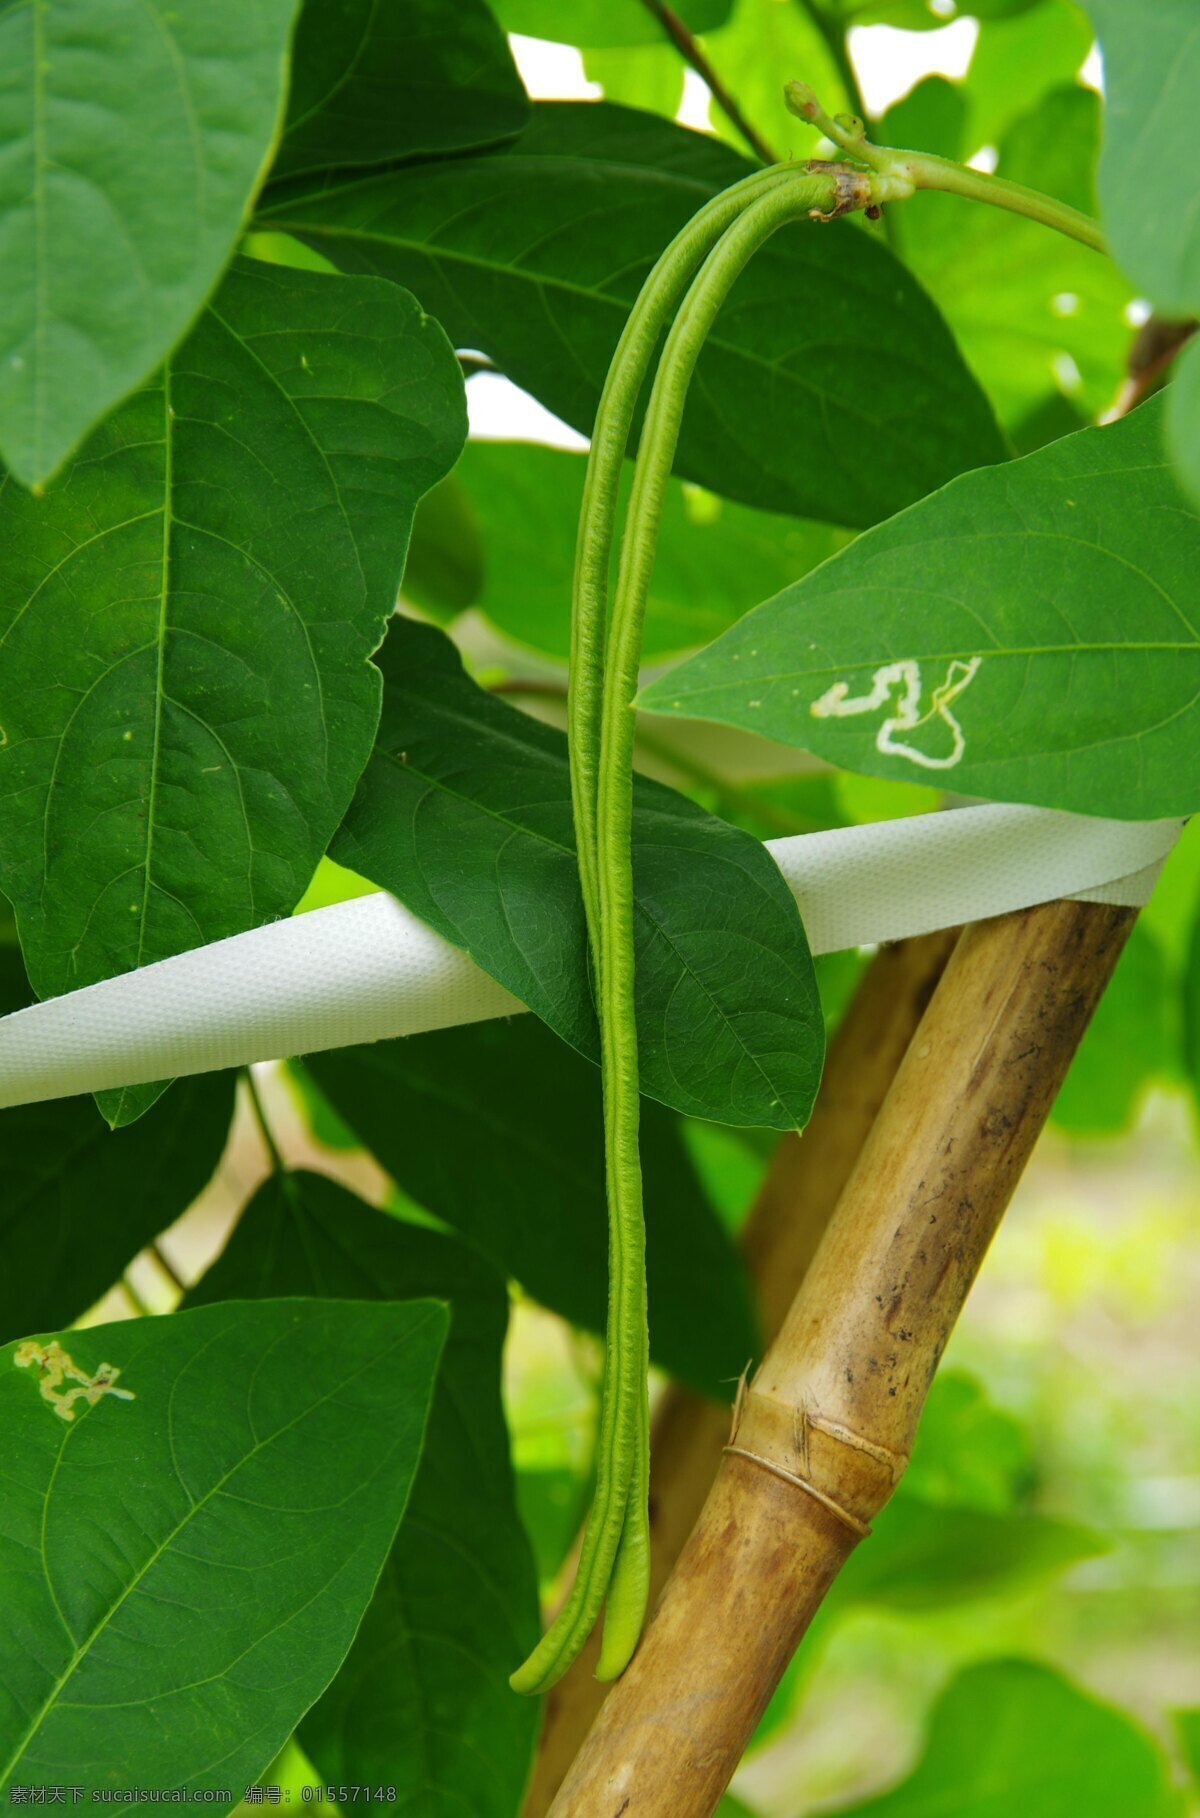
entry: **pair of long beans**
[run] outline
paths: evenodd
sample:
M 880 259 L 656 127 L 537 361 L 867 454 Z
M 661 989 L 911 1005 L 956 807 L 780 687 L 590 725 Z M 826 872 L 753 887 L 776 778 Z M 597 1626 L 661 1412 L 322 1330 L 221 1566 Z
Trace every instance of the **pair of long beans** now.
M 520 1692 L 539 1693 L 555 1683 L 575 1660 L 607 1600 L 597 1677 L 614 1679 L 630 1660 L 643 1623 L 649 1584 L 647 1334 L 634 973 L 634 905 L 631 848 L 634 711 L 645 612 L 666 485 L 672 467 L 686 395 L 698 355 L 732 286 L 757 249 L 782 225 L 808 216 L 820 220 L 910 196 L 919 188 L 940 189 L 1024 215 L 1101 251 L 1104 244 L 1095 221 L 1039 192 L 923 154 L 873 146 L 856 118 L 826 115 L 809 88 L 794 82 L 784 91 L 790 111 L 820 128 L 854 162 L 778 165 L 756 173 L 708 202 L 678 235 L 650 272 L 621 336 L 600 398 L 586 475 L 573 583 L 568 714 L 572 795 L 577 854 L 600 1026 L 609 1234 L 609 1295 L 595 1490 L 574 1582 L 556 1620 L 510 1682 Z M 610 616 L 608 598 L 620 477 L 637 404 L 660 337 L 670 323 L 644 418 Z
M 553 1625 L 511 1680 L 517 1691 L 540 1692 L 555 1682 L 576 1658 L 607 1599 L 598 1678 L 613 1679 L 629 1661 L 642 1627 L 649 1583 L 647 1334 L 642 1187 L 638 1148 L 639 1094 L 634 985 L 634 907 L 631 848 L 634 713 L 645 611 L 666 484 L 674 457 L 686 394 L 698 355 L 728 292 L 755 251 L 783 224 L 809 215 L 843 212 L 849 187 L 862 207 L 871 201 L 869 178 L 837 166 L 773 166 L 712 199 L 686 226 L 655 265 L 633 308 L 613 359 L 599 405 L 587 468 L 574 576 L 570 657 L 569 734 L 574 824 L 600 1027 L 609 1231 L 609 1299 L 595 1491 L 572 1587 Z M 645 416 L 609 624 L 608 593 L 621 469 L 638 399 L 658 341 L 673 315 Z

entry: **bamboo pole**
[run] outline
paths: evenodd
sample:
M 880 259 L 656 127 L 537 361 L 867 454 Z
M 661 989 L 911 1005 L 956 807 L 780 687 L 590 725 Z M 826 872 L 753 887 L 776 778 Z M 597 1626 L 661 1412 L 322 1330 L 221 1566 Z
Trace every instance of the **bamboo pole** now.
M 803 1139 L 794 1133 L 781 1139 L 740 1240 L 757 1297 L 763 1342 L 775 1335 L 801 1283 L 852 1168 L 952 950 L 958 931 L 943 931 L 884 947 L 874 956 L 845 1013 L 831 1045 L 818 1100 Z M 711 1487 L 729 1431 L 729 1409 L 673 1384 L 664 1393 L 655 1416 L 651 1450 L 651 1606 L 659 1595 Z M 610 1688 L 593 1677 L 600 1641 L 596 1633 L 565 1678 L 547 1696 L 538 1749 L 522 1818 L 543 1818 Z
M 550 1810 L 553 1818 L 710 1818 L 777 1682 L 837 1572 L 885 1503 L 903 1472 L 930 1381 L 973 1279 L 1132 925 L 1136 912 L 1096 904 L 1055 903 L 976 924 L 963 935 L 894 1081 L 780 1333 L 735 1412 L 733 1434 L 707 1501 L 629 1669 L 614 1687 Z

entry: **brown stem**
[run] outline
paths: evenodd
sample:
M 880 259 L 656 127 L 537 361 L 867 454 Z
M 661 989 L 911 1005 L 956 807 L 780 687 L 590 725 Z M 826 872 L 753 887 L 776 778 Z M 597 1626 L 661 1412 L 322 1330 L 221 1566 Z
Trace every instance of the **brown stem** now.
M 1057 902 L 974 925 L 963 935 L 903 1061 L 784 1324 L 735 1414 L 734 1434 L 705 1505 L 628 1671 L 612 1689 L 550 1812 L 557 1818 L 710 1818 L 791 1655 L 845 1560 L 888 1499 L 904 1468 L 930 1381 L 969 1288 L 1136 916 L 1134 911 L 1093 904 Z
M 956 933 L 947 931 L 884 947 L 873 959 L 832 1042 L 817 1107 L 802 1139 L 795 1134 L 783 1137 L 743 1232 L 742 1245 L 757 1294 L 764 1341 L 771 1341 L 798 1290 L 845 1183 L 953 947 Z M 657 1598 L 710 1490 L 729 1431 L 729 1410 L 672 1384 L 658 1404 L 651 1443 L 651 1602 Z M 609 1689 L 593 1678 L 599 1644 L 595 1636 L 569 1674 L 548 1694 L 538 1752 L 522 1818 L 543 1818 Z
M 769 165 L 779 162 L 778 156 L 743 114 L 736 100 L 728 90 L 703 49 L 682 19 L 665 0 L 642 0 L 647 9 L 659 22 L 684 59 L 701 77 L 708 87 L 714 100 L 738 132 L 763 163 Z
M 1194 319 L 1176 319 L 1152 315 L 1139 330 L 1131 345 L 1127 363 L 1127 372 L 1112 403 L 1100 420 L 1106 424 L 1127 415 L 1153 393 L 1168 372 L 1178 354 L 1200 327 Z

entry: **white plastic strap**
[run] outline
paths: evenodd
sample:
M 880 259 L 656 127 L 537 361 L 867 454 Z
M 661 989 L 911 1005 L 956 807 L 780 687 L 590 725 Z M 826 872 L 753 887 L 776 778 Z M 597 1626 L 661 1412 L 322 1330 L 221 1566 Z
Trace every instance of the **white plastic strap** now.
M 387 894 L 378 894 L 278 922 L 186 953 L 0 1018 L 0 1108 L 425 1031 L 520 1012 L 525 1006 Z M 1183 822 L 1114 822 L 1023 807 L 987 805 L 769 842 L 768 848 L 797 898 L 814 953 L 880 943 L 1065 897 L 1137 905 L 1144 902 Z

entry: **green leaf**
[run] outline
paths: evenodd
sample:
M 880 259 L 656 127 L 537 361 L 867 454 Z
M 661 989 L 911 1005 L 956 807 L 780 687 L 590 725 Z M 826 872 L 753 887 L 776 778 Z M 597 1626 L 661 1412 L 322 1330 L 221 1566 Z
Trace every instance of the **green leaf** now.
M 575 857 L 566 746 L 563 735 L 480 690 L 464 673 L 453 644 L 434 628 L 397 618 L 380 655 L 386 681 L 380 739 L 331 851 L 337 861 L 382 885 L 513 992 L 566 1040 L 593 1058 L 599 1053 Z M 794 898 L 762 845 L 662 786 L 641 780 L 636 784 L 633 838 L 641 1083 L 645 1092 L 678 1110 L 722 1122 L 788 1128 L 805 1124 L 819 1080 L 824 1039 L 813 967 Z
M 1197 1106 L 1200 1106 L 1200 914 L 1193 921 L 1186 963 L 1182 992 L 1183 1038 L 1184 1056 Z
M 268 1178 L 244 1210 L 226 1248 L 189 1298 L 189 1305 L 227 1299 L 309 1296 L 402 1302 L 433 1296 L 450 1304 L 450 1328 L 435 1387 L 422 1453 L 407 1509 L 361 1628 L 338 1675 L 302 1724 L 299 1738 L 325 1783 L 387 1784 L 431 1817 L 469 1810 L 480 1818 L 510 1818 L 520 1804 L 537 1727 L 538 1705 L 511 1692 L 507 1676 L 536 1640 L 539 1628 L 537 1591 L 530 1549 L 516 1511 L 506 1425 L 500 1399 L 500 1371 L 508 1308 L 505 1284 L 484 1258 L 449 1236 L 408 1225 L 368 1206 L 333 1180 L 306 1171 Z
M 904 1476 L 904 1493 L 941 1506 L 980 1509 L 997 1515 L 1013 1509 L 1033 1477 L 1030 1438 L 1022 1423 L 990 1401 L 978 1380 L 963 1372 L 944 1369 L 934 1379 L 921 1421 L 909 1466 Z
M 787 112 L 783 100 L 783 85 L 788 78 L 801 76 L 815 89 L 828 111 L 853 110 L 855 104 L 825 34 L 799 0 L 737 0 L 731 20 L 705 38 L 704 48 L 725 85 L 770 148 L 783 156 L 815 156 L 820 133 Z M 708 110 L 711 127 L 745 156 L 746 145 L 715 101 L 710 101 Z
M 1053 1122 L 1077 1134 L 1092 1135 L 1120 1132 L 1129 1126 L 1151 1082 L 1179 1071 L 1174 988 L 1161 944 L 1141 922 L 1133 930 L 1054 1105 Z
M 0 1239 L 6 1263 L 0 1278 L 0 1341 L 25 1332 L 69 1325 L 111 1286 L 137 1252 L 185 1211 L 213 1174 L 224 1149 L 232 1115 L 234 1075 L 217 1073 L 190 1078 L 131 1130 L 109 1131 L 90 1097 L 62 1099 L 0 1112 Z
M 1196 1785 L 1200 1787 L 1200 1707 L 1189 1709 L 1178 1709 L 1172 1713 L 1190 1774 Z
M 277 918 L 298 901 L 350 798 L 378 724 L 380 677 L 369 661 L 392 610 L 416 500 L 454 463 L 465 429 L 462 376 L 440 329 L 396 286 L 238 262 L 167 370 L 114 414 L 42 498 L 0 485 L 0 726 L 0 883 L 13 902 L 32 983 L 40 996 L 52 995 Z
M 528 103 L 505 39 L 483 0 L 397 0 L 305 0 L 296 30 L 287 116 L 282 142 L 271 169 L 272 180 L 314 170 L 377 164 L 417 155 L 441 154 L 501 141 L 519 134 L 528 119 Z
M 1105 54 L 1106 124 L 1099 174 L 1099 189 L 1105 227 L 1114 255 L 1130 277 L 1162 310 L 1187 316 L 1200 310 L 1200 221 L 1193 170 L 1196 95 L 1200 92 L 1200 21 L 1192 0 L 1160 0 L 1151 8 L 1135 0 L 1084 0 Z
M 584 73 L 588 80 L 598 84 L 607 100 L 659 113 L 669 119 L 675 118 L 683 99 L 686 67 L 676 47 L 665 39 L 659 43 L 626 48 L 589 50 L 583 53 Z
M 995 10 L 991 18 L 983 18 L 964 86 L 969 105 L 965 152 L 969 156 L 986 145 L 1000 145 L 1016 117 L 1036 108 L 1050 91 L 1075 82 L 1091 47 L 1092 36 L 1086 19 L 1074 0 L 1036 0 L 1035 5 Z M 970 4 L 964 11 L 981 15 L 979 4 Z
M 905 256 L 945 313 L 971 368 L 986 388 L 1006 426 L 1017 427 L 1047 394 L 1063 388 L 1087 416 L 1095 417 L 1110 404 L 1123 372 L 1131 332 L 1124 313 L 1132 295 L 1128 283 L 1107 258 L 1022 217 L 964 204 L 958 197 L 920 195 L 896 213 Z M 997 173 L 1093 213 L 1092 176 L 1099 129 L 1099 97 L 1075 85 L 1054 90 L 1012 124 L 1001 144 Z M 890 115 L 880 131 L 889 143 L 925 143 L 894 129 Z
M 495 0 L 493 11 L 507 31 L 538 38 L 568 42 L 585 49 L 657 43 L 663 39 L 663 28 L 640 0 L 572 0 L 568 8 L 561 0 Z M 710 30 L 727 19 L 734 0 L 681 0 L 673 9 L 694 34 Z
M 607 1236 L 599 1079 L 595 1070 L 529 1017 L 506 1024 L 482 1024 L 309 1057 L 306 1065 L 336 1110 L 412 1200 L 466 1237 L 534 1297 L 575 1324 L 603 1331 L 607 1304 Z M 674 1117 L 644 1100 L 640 1145 L 645 1186 L 651 1355 L 657 1363 L 705 1393 L 727 1400 L 730 1386 L 758 1345 L 744 1265 L 705 1198 Z
M 522 1521 L 534 1550 L 540 1582 L 549 1594 L 577 1537 L 588 1511 L 591 1485 L 587 1474 L 578 1472 L 565 1465 L 524 1467 L 517 1470 L 517 1499 Z
M 31 1783 L 76 1783 L 86 1788 L 241 1789 L 264 1769 L 344 1658 L 393 1539 L 415 1471 L 446 1321 L 445 1308 L 428 1301 L 375 1305 L 280 1301 L 215 1307 L 56 1335 L 84 1380 L 77 1388 L 57 1387 L 25 1343 L 0 1352 L 0 1429 L 9 1466 L 0 1543 L 0 1590 L 6 1615 L 0 1642 L 0 1790 Z
M 917 148 L 938 156 L 959 160 L 964 159 L 968 103 L 962 84 L 935 74 L 919 82 L 884 114 L 875 135 L 880 142 L 899 147 Z M 899 231 L 906 236 L 910 222 L 925 211 L 902 209 L 893 211 L 893 220 L 900 224 Z M 958 218 L 965 223 L 967 217 L 961 210 Z
M 931 1502 L 905 1488 L 893 1498 L 874 1526 L 871 1546 L 855 1551 L 831 1597 L 831 1609 L 864 1604 L 900 1611 L 922 1611 L 1011 1594 L 1018 1588 L 1058 1574 L 1085 1559 L 1106 1551 L 1106 1544 L 1096 1532 L 1077 1524 L 1030 1512 L 997 1511 L 981 1507 Z
M 0 455 L 23 485 L 42 484 L 88 430 L 153 369 L 186 330 L 227 260 L 270 152 L 280 112 L 294 0 L 219 0 L 161 11 L 138 0 L 72 0 L 52 6 L 4 0 L 0 14 L 0 256 Z
M 1179 1818 L 1183 1801 L 1170 1784 L 1166 1763 L 1154 1743 L 1120 1711 L 1089 1696 L 1055 1671 L 1031 1662 L 1011 1660 L 985 1663 L 965 1669 L 952 1683 L 935 1706 L 924 1755 L 911 1776 L 890 1792 L 840 1810 L 839 1818 L 941 1818 L 950 1811 L 958 1818 L 1009 1818 L 1022 1810 L 1043 1818 L 1131 1818 Z
M 258 224 L 288 232 L 331 258 L 341 269 L 379 273 L 414 288 L 460 347 L 480 350 L 558 415 L 588 434 L 612 353 L 638 288 L 663 247 L 707 199 L 751 169 L 726 146 L 666 121 L 607 103 L 535 106 L 532 126 L 514 146 L 328 186 L 323 184 L 265 203 Z M 1000 459 L 1005 452 L 989 408 L 928 298 L 883 247 L 851 225 L 801 223 L 779 233 L 738 282 L 699 361 L 679 444 L 678 472 L 713 491 L 759 507 L 858 526 L 889 515 L 965 468 Z
M 472 499 L 458 476 L 469 451 L 469 444 L 454 472 L 438 483 L 422 500 L 415 517 L 404 579 L 404 597 L 435 619 L 451 619 L 477 602 L 484 587 L 485 567 L 484 545 Z
M 567 658 L 573 547 L 581 506 L 586 459 L 582 455 L 534 444 L 472 441 L 465 450 L 449 483 L 459 489 L 481 544 L 483 580 L 472 601 L 505 635 L 542 653 Z M 752 605 L 843 547 L 847 536 L 831 527 L 757 512 L 674 480 L 668 486 L 647 610 L 644 651 L 647 660 L 709 642 Z M 436 531 L 424 527 L 445 512 L 440 487 L 419 508 L 414 536 L 431 540 Z M 439 604 L 447 615 L 464 596 L 453 569 Z M 404 592 L 424 608 L 439 591 L 424 584 L 413 590 L 411 559 Z M 448 568 L 461 537 L 453 520 L 438 545 L 446 547 Z M 618 523 L 623 518 L 633 468 L 626 463 Z
M 866 773 L 931 781 L 931 768 L 966 794 L 1136 820 L 1185 814 L 1200 804 L 1200 635 L 1200 525 L 1162 458 L 1162 399 L 1152 399 L 1129 417 L 1102 429 L 1086 429 L 1003 468 L 963 476 L 937 495 L 868 534 L 807 578 L 757 609 L 709 648 L 642 692 L 641 706 L 746 727 Z

